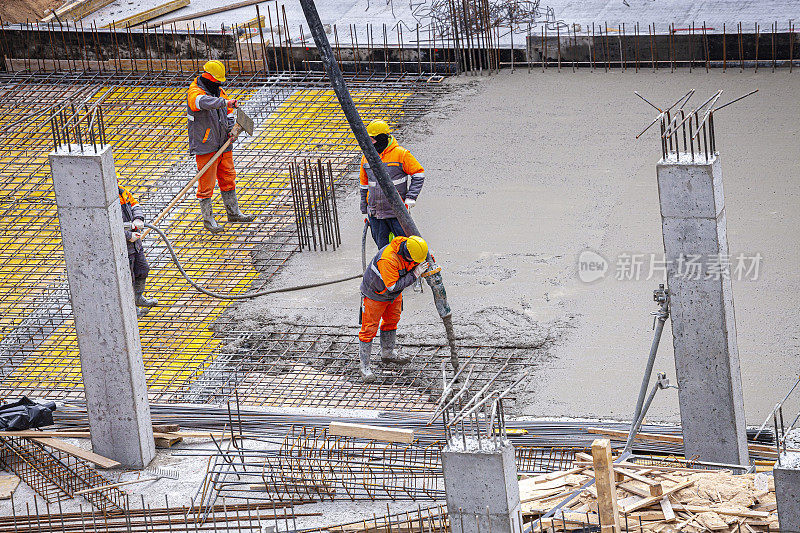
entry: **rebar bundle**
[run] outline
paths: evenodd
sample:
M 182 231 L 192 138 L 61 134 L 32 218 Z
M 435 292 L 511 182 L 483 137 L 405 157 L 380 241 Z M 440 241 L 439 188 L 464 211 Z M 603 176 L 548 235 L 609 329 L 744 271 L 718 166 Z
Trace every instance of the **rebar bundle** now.
M 304 160 L 291 163 L 289 170 L 298 243 L 300 250 L 307 249 L 316 251 L 319 243 L 319 250 L 328 250 L 329 245 L 333 251 L 341 244 L 341 239 L 332 166 L 330 160 L 325 163 L 320 159 L 315 160 Z

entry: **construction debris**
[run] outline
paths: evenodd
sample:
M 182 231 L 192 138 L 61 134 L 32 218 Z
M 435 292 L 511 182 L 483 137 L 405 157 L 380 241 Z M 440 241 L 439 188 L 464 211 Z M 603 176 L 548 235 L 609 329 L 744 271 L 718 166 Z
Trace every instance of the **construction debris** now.
M 728 470 L 710 471 L 676 468 L 666 459 L 661 466 L 654 460 L 646 464 L 624 461 L 614 463 L 616 501 L 621 531 L 665 532 L 670 531 L 709 532 L 759 531 L 778 530 L 777 506 L 773 478 L 760 474 L 734 475 Z M 533 530 L 572 531 L 600 524 L 603 508 L 598 506 L 598 493 L 602 492 L 599 483 L 596 488 L 589 483 L 595 481 L 592 457 L 585 454 L 578 454 L 580 467 L 570 470 L 526 478 L 520 481 L 520 495 L 523 513 L 526 518 L 540 519 Z M 548 513 L 573 492 L 578 492 L 578 496 L 551 516 Z
M 103 29 L 112 28 L 127 28 L 136 26 L 163 15 L 170 13 L 187 6 L 190 4 L 190 0 L 172 0 L 165 3 L 123 19 L 113 22 L 102 27 Z

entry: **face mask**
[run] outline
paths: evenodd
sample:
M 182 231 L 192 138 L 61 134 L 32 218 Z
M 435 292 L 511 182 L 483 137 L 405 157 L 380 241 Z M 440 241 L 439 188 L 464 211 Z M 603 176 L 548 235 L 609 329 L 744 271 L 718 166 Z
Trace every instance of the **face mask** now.
M 383 152 L 387 147 L 389 143 L 389 135 L 385 134 L 380 134 L 375 137 L 374 145 L 379 154 Z

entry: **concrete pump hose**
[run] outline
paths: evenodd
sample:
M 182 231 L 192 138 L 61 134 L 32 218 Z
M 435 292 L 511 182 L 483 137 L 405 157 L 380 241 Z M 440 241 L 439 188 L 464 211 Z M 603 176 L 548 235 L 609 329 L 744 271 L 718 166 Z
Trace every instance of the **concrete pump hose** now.
M 196 283 L 185 271 L 173 248 L 171 243 L 165 233 L 157 227 L 150 224 L 145 224 L 145 227 L 150 229 L 155 232 L 160 236 L 167 248 L 171 256 L 172 260 L 184 278 L 197 290 L 202 293 L 214 298 L 228 300 L 240 300 L 254 298 L 270 294 L 289 292 L 319 287 L 362 278 L 362 274 L 354 275 L 329 281 L 303 285 L 258 291 L 240 294 L 224 294 L 208 290 Z

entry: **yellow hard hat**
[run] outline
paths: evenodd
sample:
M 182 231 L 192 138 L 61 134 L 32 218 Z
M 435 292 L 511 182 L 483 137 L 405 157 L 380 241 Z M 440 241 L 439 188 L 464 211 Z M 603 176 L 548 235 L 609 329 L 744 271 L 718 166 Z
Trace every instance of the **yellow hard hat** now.
M 388 125 L 385 121 L 376 119 L 376 120 L 371 121 L 367 127 L 367 131 L 369 136 L 374 137 L 381 134 L 390 134 L 390 129 Z
M 407 239 L 406 244 L 407 249 L 413 261 L 420 264 L 426 260 L 428 253 L 428 246 L 425 240 L 418 236 L 412 236 Z
M 219 82 L 226 82 L 225 72 L 225 68 L 222 62 L 217 60 L 210 60 L 204 64 L 204 71 L 212 76 Z

